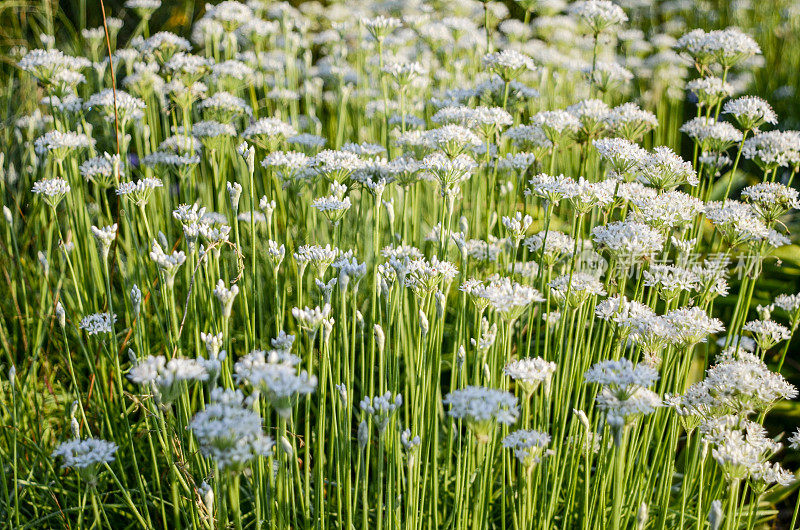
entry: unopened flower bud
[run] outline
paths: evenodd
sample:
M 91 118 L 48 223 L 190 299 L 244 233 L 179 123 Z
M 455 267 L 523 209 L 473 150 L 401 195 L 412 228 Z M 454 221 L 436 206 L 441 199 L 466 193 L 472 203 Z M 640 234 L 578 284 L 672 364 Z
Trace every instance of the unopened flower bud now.
M 334 386 L 336 388 L 343 403 L 345 406 L 347 403 L 347 389 L 345 385 L 343 384 L 338 384 Z
M 637 516 L 637 530 L 642 530 L 645 528 L 648 518 L 649 511 L 647 503 L 642 502 L 638 511 Z
M 374 335 L 378 350 L 379 353 L 382 353 L 384 351 L 385 343 L 385 336 L 384 332 L 382 328 L 379 324 L 374 324 Z
M 254 173 L 255 159 L 255 149 L 253 146 L 249 146 L 246 142 L 242 142 L 237 148 L 238 153 L 240 154 L 247 164 L 248 170 L 251 175 Z
M 200 493 L 202 497 L 203 504 L 208 514 L 213 517 L 214 495 L 213 487 L 212 489 L 206 482 L 203 482 L 200 487 Z
M 38 259 L 42 267 L 44 274 L 44 276 L 48 276 L 49 272 L 49 263 L 46 256 L 44 252 L 40 251 L 37 254 Z
M 712 502 L 711 507 L 708 518 L 709 526 L 710 530 L 718 530 L 722 527 L 722 522 L 724 518 L 722 506 L 722 502 L 720 500 L 716 500 Z
M 283 435 L 280 439 L 281 450 L 287 455 L 287 458 L 291 458 L 293 454 L 293 449 L 291 444 L 288 439 Z
M 378 207 L 381 203 L 382 196 L 385 189 L 387 183 L 385 178 L 381 178 L 376 182 L 369 180 L 367 182 L 367 189 L 373 194 L 375 198 L 375 203 Z
M 385 208 L 388 220 L 391 226 L 393 226 L 395 221 L 394 198 L 389 201 L 382 201 Z
M 97 244 L 98 250 L 103 261 L 107 260 L 108 258 L 111 245 L 116 237 L 117 225 L 116 223 L 106 227 L 100 227 L 92 226 L 91 230 Z
M 64 328 L 66 324 L 66 318 L 65 311 L 61 302 L 57 302 L 55 309 L 55 314 L 58 320 L 59 325 Z
M 349 283 L 350 277 L 347 272 L 343 267 L 340 271 L 338 278 L 338 284 L 340 292 L 346 293 Z
M 323 297 L 324 304 L 330 304 L 333 288 L 337 284 L 338 280 L 337 278 L 333 278 L 327 283 L 315 278 L 315 285 L 320 291 Z
M 226 284 L 221 278 L 218 282 L 216 287 L 213 292 L 220 304 L 222 309 L 222 314 L 225 319 L 230 317 L 234 300 L 239 293 L 239 289 L 238 285 L 234 284 L 229 288 L 227 288 Z
M 138 318 L 139 313 L 141 305 L 142 295 L 141 291 L 135 283 L 130 290 L 130 295 L 134 318 Z
M 79 423 L 76 418 L 76 415 L 78 407 L 78 401 L 73 401 L 70 412 L 70 425 L 72 437 L 76 439 L 80 439 L 80 427 Z
M 231 208 L 235 215 L 238 212 L 239 202 L 241 196 L 242 190 L 241 184 L 234 182 L 227 182 L 226 185 L 229 196 Z
M 419 323 L 421 332 L 423 337 L 426 337 L 429 331 L 429 323 L 427 317 L 422 309 L 420 309 L 419 314 Z
M 369 441 L 369 427 L 367 422 L 364 420 L 359 424 L 357 438 L 359 446 L 362 450 L 366 447 Z
M 577 416 L 579 420 L 587 431 L 591 430 L 591 425 L 586 414 L 583 410 L 573 409 L 573 413 Z
M 323 343 L 327 344 L 332 334 L 332 330 L 335 323 L 335 321 L 332 317 L 328 319 L 323 319 L 321 327 L 322 332 L 321 336 Z
M 445 310 L 446 301 L 446 297 L 442 291 L 437 291 L 434 296 L 435 297 L 436 305 L 437 318 L 442 318 L 444 314 Z
M 276 207 L 276 200 L 268 200 L 267 196 L 262 196 L 259 202 L 259 206 L 265 215 L 267 222 L 268 226 L 271 224 L 274 211 Z

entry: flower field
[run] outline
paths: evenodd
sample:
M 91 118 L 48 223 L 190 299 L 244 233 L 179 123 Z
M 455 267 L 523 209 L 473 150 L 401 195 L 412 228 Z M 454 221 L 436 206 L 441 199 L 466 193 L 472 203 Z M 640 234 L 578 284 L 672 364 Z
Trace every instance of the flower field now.
M 205 5 L 154 0 L 22 2 L 0 9 L 4 62 L 0 68 L 0 194 L 4 206 L 0 229 L 0 521 L 11 529 L 109 529 L 146 528 L 356 530 L 799 529 L 800 361 L 793 338 L 800 322 L 799 174 L 800 170 L 800 9 L 795 2 L 586 0 L 305 2 L 225 1 Z

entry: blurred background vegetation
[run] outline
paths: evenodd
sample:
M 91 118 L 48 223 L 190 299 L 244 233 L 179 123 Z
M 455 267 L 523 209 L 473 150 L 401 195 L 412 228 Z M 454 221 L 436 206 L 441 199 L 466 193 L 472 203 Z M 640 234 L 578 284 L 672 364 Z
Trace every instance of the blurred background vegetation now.
M 759 95 L 769 101 L 781 118 L 781 128 L 800 129 L 800 30 L 797 26 L 800 13 L 800 2 L 792 0 L 623 0 L 618 2 L 630 14 L 635 13 L 635 25 L 647 33 L 650 28 L 667 25 L 709 29 L 738 26 L 756 39 L 763 49 L 764 66 L 755 71 L 749 93 Z M 3 122 L 7 124 L 19 110 L 19 103 L 35 105 L 36 101 L 25 94 L 11 95 L 10 90 L 16 83 L 15 66 L 18 47 L 30 49 L 43 46 L 41 35 L 54 35 L 59 48 L 78 54 L 82 49 L 81 30 L 102 25 L 102 12 L 99 0 L 3 0 L 0 4 L 0 59 L 2 66 L 3 106 L 8 112 L 3 113 Z M 207 2 L 186 0 L 166 0 L 152 18 L 150 26 L 188 37 L 192 23 L 201 15 Z M 120 34 L 120 46 L 127 42 L 138 21 L 133 12 L 126 12 L 123 0 L 105 0 L 106 15 L 121 18 L 126 23 Z M 504 0 L 512 15 L 523 19 L 525 10 L 522 5 L 535 4 L 535 0 Z M 296 5 L 303 2 L 294 0 L 289 4 Z

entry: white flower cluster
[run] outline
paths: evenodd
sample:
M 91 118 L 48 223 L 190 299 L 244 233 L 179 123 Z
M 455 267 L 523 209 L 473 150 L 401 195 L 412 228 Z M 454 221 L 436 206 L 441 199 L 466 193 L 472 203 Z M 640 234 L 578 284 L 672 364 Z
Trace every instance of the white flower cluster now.
M 373 18 L 362 18 L 361 22 L 370 32 L 375 38 L 381 40 L 390 34 L 394 29 L 398 28 L 402 25 L 401 21 L 395 18 L 379 15 Z
M 533 218 L 529 215 L 524 215 L 520 212 L 517 212 L 513 217 L 503 216 L 501 221 L 508 232 L 511 238 L 517 244 L 521 241 L 524 235 L 533 222 Z
M 800 203 L 797 190 L 782 184 L 774 182 L 762 182 L 745 188 L 741 191 L 741 196 L 752 204 L 761 218 L 767 223 L 770 224 L 776 220 L 782 215 L 793 209 L 800 209 Z
M 62 457 L 62 468 L 72 468 L 78 470 L 83 476 L 92 480 L 97 467 L 102 464 L 114 461 L 118 447 L 115 443 L 99 439 L 92 438 L 82 439 L 77 439 L 71 440 L 60 443 L 52 453 L 52 457 Z
M 675 47 L 679 50 L 691 56 L 698 65 L 707 68 L 711 63 L 716 63 L 725 68 L 729 68 L 753 56 L 762 53 L 759 45 L 750 37 L 737 28 L 732 28 L 721 30 L 715 30 L 708 32 L 701 29 L 695 29 L 684 35 L 678 40 Z
M 800 294 L 795 294 L 791 295 L 787 294 L 779 294 L 773 302 L 773 305 L 778 307 L 791 315 L 800 310 Z M 797 319 L 793 318 L 793 322 Z
M 642 109 L 636 103 L 628 102 L 620 105 L 610 110 L 606 116 L 605 121 L 615 134 L 632 141 L 638 141 L 642 138 L 644 134 L 656 128 L 659 123 L 657 117 L 652 112 Z
M 684 133 L 695 141 L 703 151 L 718 153 L 724 152 L 733 145 L 742 141 L 743 134 L 731 124 L 727 122 L 717 121 L 712 118 L 700 117 L 695 117 L 681 126 L 680 131 Z
M 520 387 L 525 395 L 529 396 L 537 389 L 540 384 L 544 382 L 547 388 L 550 379 L 555 372 L 557 365 L 553 362 L 546 361 L 540 357 L 534 358 L 526 358 L 512 361 L 504 367 L 503 373 L 513 379 Z
M 754 96 L 745 96 L 733 100 L 727 101 L 722 109 L 722 113 L 732 115 L 743 130 L 751 130 L 755 129 L 764 123 L 776 124 L 778 120 L 777 115 L 769 104 L 761 98 Z
M 634 261 L 647 259 L 664 247 L 664 237 L 661 232 L 644 224 L 633 221 L 618 221 L 595 227 L 592 231 L 592 237 L 598 247 L 607 250 L 612 257 L 623 265 L 628 265 Z
M 749 205 L 728 199 L 725 203 L 711 202 L 706 205 L 705 215 L 712 222 L 729 244 L 733 246 L 745 243 L 756 243 L 768 237 L 769 231 L 767 227 L 757 216 L 755 211 Z
M 447 261 L 441 261 L 435 256 L 428 260 L 422 258 L 414 259 L 406 263 L 404 267 L 405 286 L 411 289 L 420 299 L 424 299 L 439 287 L 439 283 L 451 281 L 458 273 L 458 269 L 451 263 Z M 402 266 L 394 260 L 397 265 Z
M 247 127 L 242 133 L 242 138 L 253 139 L 257 139 L 264 141 L 271 139 L 282 141 L 295 136 L 297 132 L 293 126 L 282 121 L 276 118 L 262 118 Z
M 766 412 L 776 403 L 781 400 L 790 400 L 798 395 L 797 389 L 779 374 L 771 371 L 761 359 L 739 348 L 728 348 L 718 358 L 718 362 L 707 370 L 706 377 L 701 381 L 690 386 L 684 395 L 670 403 L 682 416 L 694 416 L 697 422 L 716 416 L 732 413 L 744 416 L 754 412 Z
M 160 179 L 153 177 L 147 177 L 135 182 L 129 181 L 120 183 L 116 190 L 116 194 L 129 199 L 135 204 L 142 207 L 148 202 L 153 192 L 156 188 L 163 187 L 163 183 Z
M 56 85 L 62 88 L 66 86 L 73 86 L 85 80 L 79 71 L 90 66 L 91 62 L 87 58 L 70 56 L 57 49 L 34 49 L 27 52 L 18 63 L 19 68 L 30 73 L 43 83 Z
M 296 251 L 293 256 L 299 268 L 303 268 L 309 264 L 315 269 L 318 277 L 322 276 L 330 264 L 333 263 L 340 254 L 340 250 L 327 244 L 324 247 L 319 245 L 301 245 Z
M 525 239 L 524 243 L 530 252 L 541 253 L 545 264 L 553 264 L 563 257 L 572 255 L 575 245 L 574 240 L 569 236 L 561 232 L 554 230 L 551 230 L 532 235 Z
M 641 166 L 644 164 L 648 157 L 648 152 L 636 144 L 624 138 L 604 138 L 593 140 L 593 144 L 602 158 L 608 161 L 611 170 L 621 175 Z
M 158 9 L 161 5 L 161 0 L 126 0 L 124 5 L 126 8 L 136 10 L 140 12 L 145 11 L 154 11 Z
M 607 423 L 614 430 L 615 442 L 619 445 L 622 428 L 629 423 L 636 417 L 653 413 L 661 404 L 661 400 L 657 394 L 647 388 L 659 378 L 658 372 L 653 368 L 645 365 L 635 365 L 629 360 L 624 358 L 617 361 L 611 360 L 601 362 L 594 365 L 585 373 L 584 378 L 587 383 L 596 383 L 602 387 L 596 398 L 598 407 L 606 412 Z
M 223 279 L 219 279 L 213 291 L 213 293 L 221 305 L 223 318 L 229 318 L 231 315 L 233 303 L 240 290 L 237 284 L 234 284 L 229 287 Z
M 31 190 L 34 194 L 43 196 L 45 201 L 54 208 L 59 203 L 64 196 L 70 192 L 71 188 L 69 184 L 66 180 L 58 178 L 50 178 L 35 182 Z
M 529 56 L 512 49 L 507 49 L 499 52 L 489 53 L 482 58 L 483 65 L 497 73 L 506 82 L 517 77 L 525 70 L 534 70 L 535 66 L 534 62 Z
M 779 131 L 775 130 L 760 133 L 745 140 L 742 149 L 742 156 L 757 163 L 765 171 L 769 171 L 779 167 L 783 167 L 800 164 L 800 131 Z
M 594 274 L 587 272 L 575 272 L 571 274 L 564 274 L 553 279 L 549 284 L 551 296 L 561 305 L 565 305 L 573 307 L 577 307 L 581 305 L 593 296 L 602 296 L 606 294 L 606 291 L 601 280 Z
M 503 447 L 510 449 L 514 452 L 514 455 L 525 468 L 530 470 L 545 457 L 555 453 L 551 450 L 546 450 L 551 441 L 550 435 L 543 432 L 532 430 L 519 430 L 511 433 L 503 439 L 502 443 Z
M 791 335 L 789 329 L 782 325 L 771 320 L 755 320 L 746 323 L 742 327 L 743 330 L 752 333 L 755 339 L 757 344 L 761 350 L 765 351 L 770 349 L 778 343 L 790 339 Z
M 175 357 L 168 361 L 162 356 L 147 356 L 136 363 L 129 371 L 128 378 L 136 384 L 150 386 L 160 403 L 170 403 L 177 399 L 182 389 L 181 382 L 196 381 L 206 382 L 216 373 L 210 373 L 206 360 L 201 358 L 191 359 Z
M 68 151 L 75 149 L 89 148 L 94 146 L 96 141 L 85 134 L 71 131 L 63 132 L 56 130 L 52 130 L 37 138 L 34 143 L 34 149 L 37 154 L 46 154 L 51 153 L 58 158 L 63 158 Z
M 628 216 L 632 220 L 641 222 L 658 229 L 681 228 L 686 226 L 695 219 L 698 214 L 704 211 L 704 203 L 699 199 L 686 193 L 675 190 L 670 190 L 657 195 L 637 194 L 628 199 L 635 210 Z
M 647 270 L 643 271 L 643 284 L 656 289 L 663 300 L 668 301 L 675 299 L 680 293 L 695 291 L 706 296 L 727 295 L 727 282 L 720 269 L 707 269 L 696 265 L 691 268 L 687 268 L 675 265 L 653 264 Z
M 319 306 L 312 308 L 306 307 L 302 309 L 297 307 L 292 308 L 292 315 L 297 321 L 299 327 L 309 332 L 316 332 L 326 319 L 327 320 L 331 310 L 330 305 L 326 304 L 320 309 Z
M 137 47 L 140 52 L 145 55 L 152 55 L 167 60 L 175 53 L 181 51 L 187 52 L 191 50 L 191 43 L 187 40 L 173 33 L 165 31 L 161 31 L 144 40 L 140 41 Z
M 220 91 L 201 101 L 197 104 L 197 108 L 211 110 L 217 112 L 220 116 L 231 117 L 239 114 L 252 115 L 252 108 L 242 99 L 228 92 Z
M 296 365 L 301 360 L 290 353 L 285 349 L 268 351 L 255 350 L 237 361 L 234 367 L 234 372 L 237 382 L 245 382 L 258 391 L 275 409 L 284 418 L 288 418 L 291 413 L 291 406 L 298 397 L 313 393 L 317 385 L 317 376 L 309 375 L 305 370 L 298 372 Z M 282 342 L 279 337 L 278 343 Z
M 385 394 L 372 397 L 364 397 L 360 403 L 360 408 L 371 417 L 381 435 L 384 432 L 389 422 L 395 413 L 403 403 L 402 394 L 394 395 L 388 391 Z
M 518 318 L 530 304 L 545 301 L 537 289 L 512 281 L 510 278 L 494 275 L 486 283 L 480 282 L 473 279 L 466 282 L 461 286 L 461 290 L 468 293 L 473 299 L 478 307 L 491 306 L 505 321 L 512 321 Z
M 261 417 L 255 412 L 244 407 L 242 393 L 237 390 L 217 388 L 211 391 L 211 400 L 204 410 L 197 413 L 189 424 L 189 428 L 194 434 L 199 444 L 201 453 L 206 457 L 210 458 L 222 469 L 240 469 L 255 457 L 266 457 L 272 454 L 274 443 L 273 439 L 263 433 Z
M 135 97 L 124 91 L 120 90 L 104 89 L 98 93 L 92 94 L 84 104 L 85 109 L 89 109 L 98 108 L 105 116 L 107 120 L 112 121 L 115 119 L 115 111 L 122 125 L 131 119 L 135 120 L 140 119 L 144 116 L 145 103 L 142 99 Z
M 212 120 L 198 121 L 192 125 L 191 133 L 194 137 L 206 142 L 212 142 L 217 139 L 236 136 L 237 135 L 236 128 L 230 123 L 222 123 Z M 181 133 L 180 129 L 178 132 Z
M 509 392 L 497 389 L 475 386 L 468 386 L 462 389 L 454 390 L 443 399 L 443 404 L 451 406 L 448 415 L 466 422 L 481 443 L 485 443 L 489 441 L 495 423 L 509 425 L 517 421 L 518 415 L 517 399 Z
M 686 183 L 692 186 L 697 186 L 699 182 L 697 174 L 693 168 L 691 162 L 684 161 L 681 157 L 669 148 L 664 146 L 659 146 L 643 161 L 640 167 L 640 176 L 644 182 L 658 189 L 671 188 Z
M 115 170 L 121 171 L 121 162 L 120 158 L 117 154 L 111 155 L 106 153 L 102 156 L 94 157 L 87 160 L 80 165 L 79 170 L 81 174 L 87 181 L 91 181 L 105 188 L 112 185 L 115 174 Z
M 532 124 L 540 127 L 549 141 L 553 144 L 557 144 L 566 135 L 576 132 L 580 126 L 579 120 L 571 113 L 564 110 L 545 110 L 537 113 L 531 119 Z
M 781 449 L 782 444 L 775 442 L 767 436 L 766 430 L 759 424 L 737 416 L 720 416 L 702 423 L 700 427 L 705 442 L 713 447 L 712 455 L 721 467 L 728 481 L 749 478 L 760 483 L 759 491 L 768 486 L 777 483 L 785 486 L 793 483 L 795 479 L 793 474 L 783 470 L 778 463 L 772 464 L 767 460 Z
M 166 280 L 166 285 L 171 288 L 174 284 L 174 279 L 179 267 L 186 261 L 186 254 L 182 251 L 175 250 L 171 254 L 167 254 L 156 240 L 154 240 L 150 254 L 150 257 L 164 273 Z
M 79 328 L 85 330 L 89 335 L 106 334 L 110 334 L 114 332 L 114 324 L 118 318 L 115 314 L 105 313 L 96 313 L 85 316 L 79 323 Z
M 118 226 L 116 223 L 105 227 L 101 227 L 91 226 L 91 232 L 97 243 L 102 259 L 104 260 L 108 259 L 110 247 L 113 242 L 116 238 Z
M 351 152 L 340 150 L 323 150 L 315 156 L 308 164 L 325 178 L 330 181 L 338 183 L 342 182 L 354 172 L 364 166 L 364 161 L 357 155 Z
M 614 26 L 627 21 L 628 17 L 621 8 L 609 0 L 581 0 L 569 4 L 568 12 L 581 20 L 592 32 L 596 34 L 609 29 Z
M 473 159 L 468 155 L 464 154 L 460 154 L 452 158 L 441 152 L 435 152 L 425 157 L 421 163 L 421 167 L 434 177 L 439 184 L 442 196 L 444 196 L 454 189 L 457 189 L 458 185 L 470 178 L 472 171 L 478 166 Z
M 732 86 L 718 77 L 714 76 L 695 78 L 687 83 L 686 88 L 695 94 L 698 99 L 698 105 L 710 107 L 715 106 L 724 99 L 733 95 L 734 91 Z

